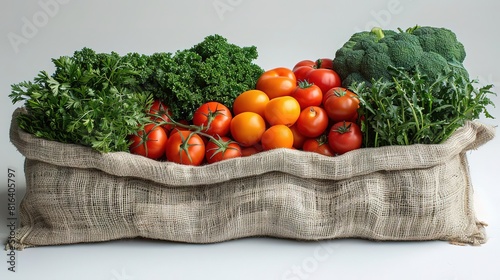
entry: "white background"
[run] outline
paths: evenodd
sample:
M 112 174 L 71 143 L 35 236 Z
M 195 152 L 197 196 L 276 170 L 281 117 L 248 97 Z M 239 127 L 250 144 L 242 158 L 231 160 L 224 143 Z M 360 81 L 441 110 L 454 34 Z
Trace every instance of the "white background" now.
M 472 77 L 478 78 L 484 84 L 499 84 L 500 38 L 498 34 L 500 2 L 490 0 L 460 1 L 422 1 L 400 0 L 344 1 L 337 0 L 309 1 L 220 0 L 162 1 L 104 1 L 44 0 L 34 1 L 2 0 L 0 12 L 0 89 L 1 95 L 0 178 L 0 239 L 3 244 L 9 234 L 7 223 L 7 169 L 13 168 L 17 175 L 17 200 L 24 196 L 23 158 L 9 141 L 8 130 L 13 110 L 23 104 L 12 104 L 8 96 L 12 84 L 31 79 L 41 70 L 52 71 L 51 58 L 68 55 L 86 46 L 101 52 L 138 52 L 147 54 L 163 51 L 172 52 L 190 47 L 209 35 L 218 33 L 239 46 L 256 45 L 259 52 L 257 63 L 266 69 L 280 66 L 291 67 L 299 60 L 333 56 L 335 51 L 355 32 L 377 25 L 387 29 L 406 28 L 418 24 L 451 28 L 466 47 L 467 55 L 465 65 Z M 101 243 L 31 248 L 16 253 L 16 272 L 9 272 L 7 251 L 0 251 L 0 279 L 299 279 L 500 279 L 498 264 L 500 260 L 500 202 L 498 162 L 499 139 L 495 139 L 479 149 L 468 153 L 474 188 L 476 208 L 479 219 L 487 222 L 488 242 L 480 247 L 450 245 L 446 242 L 376 242 L 361 240 L 339 240 L 319 242 L 302 242 L 269 238 L 248 238 L 216 244 L 198 245 L 141 240 L 124 240 Z M 493 108 L 490 112 L 500 119 L 500 108 Z M 499 120 L 481 119 L 485 123 L 497 125 Z M 500 105 L 496 96 L 493 101 Z

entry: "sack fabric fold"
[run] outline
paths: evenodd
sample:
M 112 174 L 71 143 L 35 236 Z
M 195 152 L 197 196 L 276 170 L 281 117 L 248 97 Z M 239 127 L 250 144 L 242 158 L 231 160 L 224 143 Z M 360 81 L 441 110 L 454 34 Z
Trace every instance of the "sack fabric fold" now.
M 30 247 L 105 241 L 128 238 L 143 238 L 194 243 L 212 243 L 253 236 L 266 236 L 302 240 L 318 240 L 342 238 L 359 238 L 383 241 L 445 240 L 457 244 L 479 245 L 486 242 L 485 224 L 476 218 L 473 202 L 473 190 L 467 159 L 467 151 L 476 149 L 493 138 L 495 131 L 493 127 L 476 122 L 468 122 L 442 144 L 399 146 L 359 149 L 333 158 L 314 153 L 288 149 L 277 149 L 249 156 L 196 167 L 154 160 L 124 152 L 100 153 L 88 147 L 40 139 L 20 129 L 16 121 L 17 114 L 23 114 L 23 107 L 13 113 L 10 131 L 11 142 L 25 158 L 26 193 L 20 204 L 20 225 L 15 234 L 6 244 L 6 248 L 19 250 Z

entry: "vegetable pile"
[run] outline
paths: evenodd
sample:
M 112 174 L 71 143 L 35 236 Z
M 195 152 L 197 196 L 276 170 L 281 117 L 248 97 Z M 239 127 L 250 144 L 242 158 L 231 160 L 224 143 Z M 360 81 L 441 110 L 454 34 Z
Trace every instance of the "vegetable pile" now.
M 189 165 L 211 164 L 226 159 L 245 156 L 277 148 L 286 148 L 318 153 L 328 156 L 337 156 L 359 148 L 391 145 L 440 144 L 467 121 L 477 119 L 482 115 L 492 119 L 486 108 L 491 105 L 492 85 L 479 86 L 477 80 L 471 80 L 463 65 L 465 50 L 452 31 L 443 28 L 415 26 L 406 30 L 391 31 L 378 28 L 354 34 L 331 58 L 298 61 L 293 67 L 279 67 L 265 70 L 252 62 L 258 56 L 256 46 L 242 47 L 229 43 L 220 35 L 209 36 L 191 48 L 173 53 L 157 53 L 150 55 L 131 53 L 125 55 L 97 53 L 86 47 L 72 56 L 53 59 L 56 70 L 51 76 L 43 70 L 33 81 L 12 85 L 12 102 L 24 101 L 26 112 L 18 118 L 19 126 L 27 132 L 46 139 L 89 146 L 100 152 L 126 151 L 153 159 Z
M 192 48 L 178 51 L 174 54 L 165 52 L 148 55 L 131 53 L 121 56 L 116 53 L 98 53 L 88 48 L 77 51 L 71 57 L 65 56 L 52 60 L 56 70 L 51 76 L 44 70 L 32 81 L 13 84 L 10 96 L 14 102 L 25 101 L 26 114 L 21 116 L 18 121 L 21 128 L 39 137 L 62 142 L 79 144 L 91 147 L 101 152 L 129 151 L 128 135 L 135 133 L 137 127 L 150 120 L 144 108 L 148 108 L 154 99 L 159 99 L 169 104 L 169 109 L 176 118 L 190 120 L 195 109 L 205 102 L 215 99 L 229 106 L 240 92 L 254 87 L 256 78 L 263 72 L 262 68 L 252 62 L 258 55 L 255 46 L 241 47 L 228 43 L 226 38 L 218 35 L 209 36 Z

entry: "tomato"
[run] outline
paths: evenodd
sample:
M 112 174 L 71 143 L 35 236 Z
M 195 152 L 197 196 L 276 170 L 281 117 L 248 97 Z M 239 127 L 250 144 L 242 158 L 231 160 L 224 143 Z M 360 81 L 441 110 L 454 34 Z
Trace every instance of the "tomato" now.
M 308 80 L 306 78 L 309 73 L 310 72 L 316 69 L 310 66 L 301 66 L 297 68 L 294 71 L 295 77 L 296 75 L 297 85 L 299 82 L 306 81 Z
M 203 161 L 205 157 L 205 145 L 203 139 L 197 134 L 193 132 L 189 131 L 179 131 L 171 135 L 166 144 L 166 156 L 167 160 L 173 162 L 186 165 L 191 165 L 196 166 L 200 165 Z
M 242 146 L 246 147 L 254 145 L 258 143 L 261 139 L 262 135 L 266 129 L 266 124 L 264 118 L 258 114 L 253 112 L 243 112 L 233 117 L 230 125 L 230 129 L 232 138 L 236 141 Z
M 328 139 L 325 134 L 320 137 L 314 138 L 310 138 L 305 141 L 303 146 L 302 149 L 303 151 L 314 152 L 327 156 L 334 156 L 334 154 L 328 142 Z
M 235 99 L 233 103 L 233 111 L 234 115 L 244 112 L 254 112 L 264 117 L 264 113 L 265 107 L 269 101 L 269 97 L 262 90 L 249 90 L 242 93 L 238 95 Z
M 262 74 L 257 81 L 256 85 L 256 89 L 262 91 L 266 93 L 270 99 L 277 97 L 290 95 L 296 87 L 296 79 L 295 75 L 292 70 L 284 67 L 279 67 L 267 71 Z
M 322 102 L 323 98 L 323 94 L 320 88 L 316 85 L 310 83 L 306 81 L 300 81 L 291 96 L 295 98 L 299 102 L 301 110 L 307 107 L 312 106 L 320 106 Z
M 134 154 L 141 155 L 153 159 L 158 159 L 162 157 L 165 153 L 165 145 L 168 139 L 167 135 L 164 129 L 160 126 L 156 124 L 152 123 L 144 126 L 144 128 L 135 134 L 130 136 L 130 139 L 132 142 L 129 148 L 130 152 Z
M 270 127 L 266 130 L 262 136 L 261 142 L 263 150 L 269 150 L 279 148 L 293 148 L 293 134 L 288 126 L 279 124 L 280 125 L 274 125 Z
M 334 70 L 330 69 L 323 68 L 319 68 L 309 72 L 305 78 L 311 83 L 316 84 L 321 89 L 323 94 L 332 88 L 341 86 L 341 80 L 338 74 Z
M 263 151 L 262 146 L 260 143 L 254 145 L 246 147 L 241 147 L 242 156 L 245 157 L 253 155 L 262 151 Z
M 333 70 L 333 59 L 329 58 L 320 58 L 315 61 L 309 60 L 304 60 L 300 61 L 293 67 L 293 71 L 296 77 L 297 82 L 303 81 L 307 80 L 308 73 L 315 69 L 321 69 L 319 68 Z
M 303 144 L 307 138 L 298 131 L 297 126 L 297 121 L 294 125 L 290 126 L 290 128 L 293 134 L 293 138 L 294 140 L 293 147 L 296 149 L 302 149 Z
M 176 123 L 181 125 L 176 125 L 172 127 L 172 128 L 169 132 L 169 137 L 175 133 L 179 131 L 190 131 L 190 129 L 186 127 L 190 125 L 190 123 L 186 120 L 181 120 Z
M 324 109 L 318 106 L 310 106 L 302 110 L 296 124 L 298 132 L 306 137 L 310 137 L 312 138 L 317 137 L 325 132 L 328 125 L 329 121 L 328 115 Z
M 264 114 L 266 120 L 271 126 L 280 124 L 288 126 L 292 126 L 296 122 L 299 117 L 301 111 L 300 109 L 300 105 L 296 99 L 290 96 L 282 96 L 270 100 L 266 106 Z
M 312 60 L 302 60 L 295 64 L 293 68 L 291 69 L 294 71 L 300 67 L 306 66 L 312 68 L 314 68 L 316 66 L 316 62 Z
M 333 60 L 330 58 L 320 58 L 322 59 L 317 59 L 315 63 L 315 68 L 318 68 L 333 69 Z
M 221 103 L 217 102 L 206 102 L 199 107 L 195 112 L 193 116 L 193 124 L 197 126 L 203 127 L 202 131 L 212 136 L 224 136 L 228 134 L 232 117 L 232 113 L 226 106 Z
M 241 146 L 236 142 L 227 137 L 223 137 L 215 138 L 210 139 L 206 145 L 205 155 L 207 163 L 212 163 L 217 162 L 228 159 L 233 158 L 241 157 L 242 155 Z
M 170 124 L 171 121 L 170 116 L 171 118 L 171 113 L 169 110 L 168 106 L 161 102 L 160 100 L 156 99 L 150 108 L 149 113 L 150 117 L 153 122 L 162 124 L 162 127 L 165 129 L 167 133 L 173 128 L 173 124 Z M 164 122 L 168 122 L 168 124 L 166 123 Z
M 335 122 L 346 121 L 354 121 L 357 117 L 357 113 L 359 106 L 359 100 L 356 94 L 349 90 L 342 87 L 336 87 L 331 89 L 324 95 L 322 103 L 323 107 L 326 111 L 330 119 Z
M 316 66 L 316 62 L 311 60 L 302 60 L 295 64 L 295 65 L 292 69 L 295 75 L 297 82 L 298 83 L 302 81 L 303 81 L 307 80 L 305 79 L 308 73 L 313 70 Z
M 343 121 L 345 122 L 337 122 L 332 126 L 328 135 L 328 142 L 333 152 L 337 154 L 343 154 L 352 150 L 360 148 L 362 144 L 362 133 L 359 127 L 356 123 Z

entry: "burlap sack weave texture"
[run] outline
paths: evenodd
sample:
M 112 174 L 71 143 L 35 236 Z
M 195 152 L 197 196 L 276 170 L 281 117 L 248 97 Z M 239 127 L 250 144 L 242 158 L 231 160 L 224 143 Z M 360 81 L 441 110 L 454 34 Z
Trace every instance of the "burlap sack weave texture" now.
M 485 242 L 484 224 L 476 219 L 473 204 L 473 190 L 465 152 L 479 147 L 494 137 L 494 128 L 477 122 L 468 123 L 443 144 L 382 147 L 361 149 L 336 157 L 326 157 L 318 154 L 286 149 L 273 150 L 249 157 L 229 160 L 199 167 L 185 166 L 167 162 L 160 162 L 127 153 L 115 153 L 101 154 L 87 147 L 39 139 L 19 129 L 15 120 L 22 108 L 13 113 L 10 133 L 11 141 L 25 158 L 26 193 L 21 203 L 20 215 L 21 225 L 6 247 L 16 249 L 36 246 L 94 242 L 137 237 L 193 243 L 211 243 L 252 236 L 266 236 L 304 240 L 316 240 L 342 238 L 360 238 L 376 240 L 445 240 L 456 243 L 479 245 Z

